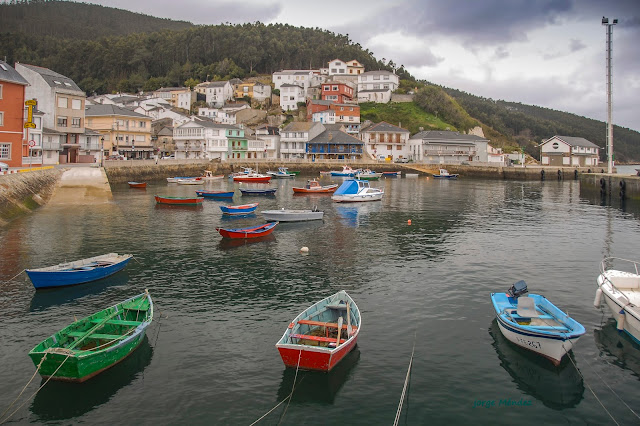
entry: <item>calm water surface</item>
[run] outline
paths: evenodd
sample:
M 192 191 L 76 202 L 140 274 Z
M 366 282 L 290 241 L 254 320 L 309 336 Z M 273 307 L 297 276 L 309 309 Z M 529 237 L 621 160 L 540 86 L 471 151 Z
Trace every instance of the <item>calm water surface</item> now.
M 318 207 L 326 212 L 324 222 L 279 225 L 270 239 L 250 244 L 228 244 L 215 232 L 215 226 L 238 227 L 263 223 L 261 215 L 238 218 L 222 218 L 218 201 L 206 200 L 202 208 L 164 208 L 155 205 L 153 194 L 192 195 L 195 187 L 155 182 L 143 191 L 115 185 L 112 205 L 87 208 L 45 208 L 1 230 L 0 276 L 6 281 L 25 268 L 43 266 L 110 252 L 133 253 L 135 258 L 124 271 L 102 281 L 60 290 L 35 292 L 24 274 L 2 285 L 0 297 L 0 411 L 10 404 L 35 371 L 27 352 L 40 341 L 74 320 L 148 289 L 156 304 L 156 317 L 142 346 L 122 363 L 82 385 L 50 382 L 11 419 L 17 423 L 113 424 L 114 420 L 145 424 L 251 424 L 289 394 L 296 372 L 285 368 L 274 345 L 292 318 L 315 301 L 344 288 L 360 307 L 364 321 L 357 348 L 330 374 L 300 372 L 292 401 L 273 411 L 260 424 L 393 424 L 414 342 L 415 354 L 408 392 L 401 418 L 401 424 L 606 424 L 613 423 L 590 391 L 589 386 L 621 425 L 639 421 L 609 389 L 608 385 L 639 413 L 640 348 L 617 332 L 608 312 L 592 308 L 599 262 L 605 255 L 637 259 L 640 224 L 635 214 L 589 203 L 579 197 L 579 184 L 574 181 L 517 182 L 462 179 L 450 182 L 423 178 L 386 179 L 372 184 L 386 188 L 383 202 L 339 206 L 323 195 L 294 196 L 290 187 L 305 183 L 302 176 L 293 181 L 271 182 L 279 188 L 275 198 L 234 196 L 233 204 L 260 201 L 259 209 Z M 520 278 L 526 280 L 531 292 L 544 294 L 588 329 L 575 347 L 573 358 L 578 370 L 566 357 L 560 368 L 507 342 L 495 324 L 490 292 L 503 291 Z M 225 189 L 239 186 L 226 181 L 207 183 L 207 189 Z M 528 406 L 500 406 L 500 400 L 524 401 Z M 474 408 L 475 401 L 496 401 L 491 408 Z M 42 381 L 38 376 L 24 394 L 33 393 Z M 302 246 L 310 247 L 308 256 L 299 253 Z

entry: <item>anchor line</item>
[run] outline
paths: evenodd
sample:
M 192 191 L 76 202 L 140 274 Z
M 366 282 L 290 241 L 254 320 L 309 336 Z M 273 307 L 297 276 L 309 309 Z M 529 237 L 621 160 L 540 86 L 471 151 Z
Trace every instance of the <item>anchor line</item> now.
M 409 381 L 413 358 L 414 358 L 415 346 L 416 337 L 416 333 L 414 330 L 414 338 L 413 347 L 408 368 L 403 388 L 400 400 L 395 419 L 393 425 L 397 426 L 399 421 L 406 392 Z

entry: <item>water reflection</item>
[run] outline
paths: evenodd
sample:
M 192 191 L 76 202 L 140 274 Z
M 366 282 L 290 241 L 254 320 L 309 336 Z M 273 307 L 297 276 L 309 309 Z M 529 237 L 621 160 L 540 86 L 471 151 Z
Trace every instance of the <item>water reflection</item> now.
M 581 376 L 569 359 L 565 356 L 560 366 L 556 367 L 543 357 L 509 342 L 502 334 L 495 319 L 494 319 L 489 329 L 489 333 L 494 339 L 493 345 L 501 362 L 501 366 L 510 374 L 519 389 L 541 401 L 545 406 L 557 410 L 574 407 L 583 399 L 584 389 L 583 381 Z
M 594 337 L 597 347 L 606 354 L 615 358 L 612 363 L 620 368 L 630 370 L 638 377 L 640 377 L 640 345 L 634 342 L 631 337 L 624 332 L 618 331 L 616 327 L 616 321 L 612 319 L 608 319 L 604 325 L 599 329 L 594 330 Z
M 82 415 L 107 402 L 121 389 L 132 383 L 144 370 L 151 362 L 153 350 L 146 336 L 139 347 L 128 357 L 118 364 L 84 383 L 71 383 L 51 381 L 37 393 L 31 407 L 31 411 L 44 421 L 71 419 Z
M 157 210 L 176 211 L 198 211 L 202 210 L 202 203 L 195 205 L 180 205 L 158 204 L 158 203 L 153 207 Z
M 254 238 L 246 238 L 236 239 L 222 238 L 218 246 L 220 249 L 227 250 L 254 244 L 259 243 L 268 243 L 275 242 L 276 240 L 275 236 L 272 234 L 266 236 Z
M 333 404 L 336 397 L 342 387 L 347 380 L 354 372 L 360 357 L 360 352 L 357 346 L 348 354 L 330 372 L 304 371 L 298 371 L 297 384 L 293 395 L 292 402 L 297 403 L 314 402 L 328 404 Z M 284 369 L 277 397 L 279 402 L 290 394 L 293 385 L 293 381 L 296 374 L 296 370 L 291 368 Z
M 115 286 L 125 286 L 130 278 L 125 269 L 105 278 L 91 282 L 77 285 L 57 288 L 43 289 L 35 291 L 31 300 L 30 311 L 42 311 L 54 306 L 59 306 L 89 295 L 98 295 L 110 287 Z
M 367 202 L 347 205 L 343 204 L 335 205 L 336 214 L 341 218 L 341 222 L 346 225 L 351 227 L 366 226 L 372 215 L 374 213 L 380 212 L 382 208 L 382 203 L 378 201 L 376 202 Z

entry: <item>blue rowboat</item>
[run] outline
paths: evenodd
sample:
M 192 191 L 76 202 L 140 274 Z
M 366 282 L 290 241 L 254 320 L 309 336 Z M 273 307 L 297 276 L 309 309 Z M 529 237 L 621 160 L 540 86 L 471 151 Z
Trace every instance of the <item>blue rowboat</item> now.
M 234 191 L 229 192 L 221 191 L 213 191 L 197 190 L 199 191 L 195 191 L 197 195 L 202 197 L 209 198 L 233 198 L 234 192 Z
M 249 204 L 236 206 L 227 205 L 229 206 L 220 206 L 220 208 L 224 214 L 233 215 L 239 215 L 252 213 L 256 210 L 259 203 L 253 203 Z
M 492 293 L 491 298 L 496 314 L 498 325 L 501 331 L 506 338 L 517 345 L 537 353 L 551 360 L 555 366 L 559 365 L 564 355 L 568 353 L 577 341 L 585 332 L 585 328 L 554 305 L 543 296 L 535 294 L 522 297 L 528 291 L 525 281 L 519 281 L 512 286 L 507 293 Z
M 248 189 L 240 188 L 241 194 L 244 195 L 275 195 L 277 188 L 259 189 Z
M 26 272 L 36 289 L 59 287 L 79 284 L 99 280 L 115 273 L 123 269 L 133 256 L 129 254 L 120 255 L 116 253 L 110 253 L 103 255 L 89 258 L 36 269 L 25 269 Z

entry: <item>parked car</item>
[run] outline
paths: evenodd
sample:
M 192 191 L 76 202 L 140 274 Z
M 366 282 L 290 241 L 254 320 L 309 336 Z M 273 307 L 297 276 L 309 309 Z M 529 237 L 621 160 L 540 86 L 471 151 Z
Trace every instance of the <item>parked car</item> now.
M 123 155 L 117 154 L 119 155 L 111 155 L 106 159 L 111 160 L 125 160 L 125 157 Z
M 9 167 L 6 163 L 0 162 L 0 170 L 1 172 L 5 172 L 8 171 Z
M 409 159 L 407 158 L 397 158 L 393 161 L 396 163 L 408 163 L 409 161 Z
M 173 155 L 165 156 L 161 157 L 162 160 L 173 159 L 175 159 L 175 155 L 171 154 Z

